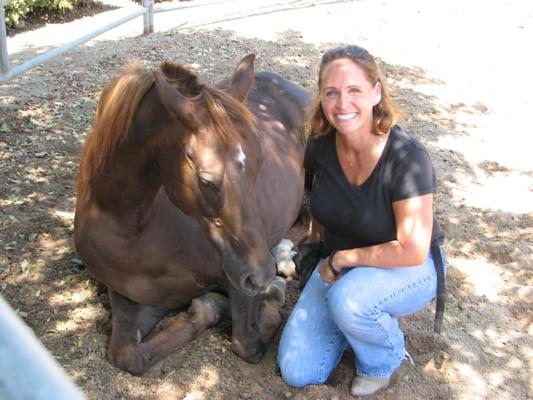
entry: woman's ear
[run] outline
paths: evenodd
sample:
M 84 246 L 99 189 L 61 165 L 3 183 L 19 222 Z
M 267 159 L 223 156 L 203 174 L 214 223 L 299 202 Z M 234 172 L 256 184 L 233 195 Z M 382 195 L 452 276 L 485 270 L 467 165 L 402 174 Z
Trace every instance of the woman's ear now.
M 382 86 L 380 82 L 378 80 L 375 85 L 373 89 L 374 93 L 374 98 L 373 105 L 376 106 L 380 102 L 382 97 L 381 94 L 382 90 Z

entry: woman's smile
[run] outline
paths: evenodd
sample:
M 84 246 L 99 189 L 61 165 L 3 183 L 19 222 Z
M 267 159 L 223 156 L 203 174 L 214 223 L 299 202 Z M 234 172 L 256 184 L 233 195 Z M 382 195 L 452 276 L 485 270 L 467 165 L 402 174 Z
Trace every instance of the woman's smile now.
M 336 118 L 342 121 L 347 121 L 352 119 L 355 118 L 356 114 L 355 111 L 354 113 L 340 114 L 336 114 Z

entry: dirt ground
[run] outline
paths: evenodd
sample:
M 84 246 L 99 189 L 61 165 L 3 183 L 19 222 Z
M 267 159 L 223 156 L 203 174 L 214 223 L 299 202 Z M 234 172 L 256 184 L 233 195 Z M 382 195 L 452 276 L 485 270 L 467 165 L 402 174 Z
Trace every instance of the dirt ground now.
M 332 399 L 346 399 L 353 374 L 353 354 L 347 353 L 327 384 L 295 390 L 282 382 L 275 361 L 279 332 L 259 365 L 247 364 L 230 351 L 230 328 L 227 324 L 206 332 L 186 347 L 178 349 L 140 378 L 113 367 L 104 356 L 110 333 L 110 314 L 106 293 L 81 264 L 73 246 L 73 214 L 76 198 L 74 187 L 80 150 L 89 131 L 101 88 L 130 59 L 138 59 L 154 69 L 164 58 L 191 66 L 206 82 L 216 82 L 227 75 L 242 56 L 255 52 L 257 69 L 274 71 L 313 90 L 317 63 L 323 51 L 333 45 L 350 42 L 362 44 L 378 57 L 394 96 L 403 111 L 402 124 L 425 143 L 434 159 L 439 185 L 434 208 L 445 231 L 449 266 L 447 307 L 442 335 L 432 334 L 434 305 L 401 321 L 414 362 L 401 382 L 375 399 L 529 399 L 533 397 L 532 303 L 533 199 L 533 174 L 522 116 L 531 112 L 531 101 L 525 97 L 531 82 L 531 63 L 521 58 L 532 38 L 533 10 L 525 1 L 508 1 L 497 6 L 473 2 L 467 6 L 458 1 L 412 2 L 407 10 L 392 1 L 279 1 L 235 6 L 229 1 L 165 15 L 155 21 L 157 33 L 140 37 L 141 23 L 85 45 L 0 86 L 0 293 L 23 319 L 89 399 Z M 63 32 L 58 42 L 70 38 L 67 29 L 76 29 L 72 24 L 49 26 L 9 38 L 12 64 L 51 46 L 39 41 L 58 29 Z M 282 314 L 287 317 L 298 295 L 297 282 L 289 282 L 288 298 Z M 522 51 L 502 50 L 511 42 Z

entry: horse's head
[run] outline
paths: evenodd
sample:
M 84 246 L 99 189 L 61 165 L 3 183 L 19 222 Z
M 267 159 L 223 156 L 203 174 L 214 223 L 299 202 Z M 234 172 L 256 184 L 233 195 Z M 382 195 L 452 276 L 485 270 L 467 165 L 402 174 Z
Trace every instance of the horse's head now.
M 225 272 L 231 283 L 249 295 L 253 295 L 265 289 L 275 274 L 275 265 L 266 239 L 255 193 L 255 186 L 261 163 L 261 147 L 255 128 L 255 119 L 243 103 L 254 81 L 253 55 L 249 55 L 239 62 L 225 90 L 209 87 L 199 83 L 195 75 L 182 68 L 167 64 L 162 64 L 162 72 L 156 72 L 155 77 L 158 96 L 169 116 L 169 122 L 165 128 L 167 140 L 160 162 L 165 190 L 172 202 L 185 213 L 194 218 L 202 225 L 209 238 L 220 254 Z

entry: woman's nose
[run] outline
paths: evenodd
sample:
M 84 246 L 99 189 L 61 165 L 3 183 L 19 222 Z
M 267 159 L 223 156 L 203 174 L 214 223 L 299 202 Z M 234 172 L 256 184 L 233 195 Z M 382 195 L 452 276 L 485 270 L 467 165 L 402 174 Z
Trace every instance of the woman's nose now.
M 344 93 L 340 93 L 337 99 L 337 105 L 341 107 L 346 104 L 349 103 L 349 98 L 348 94 Z

